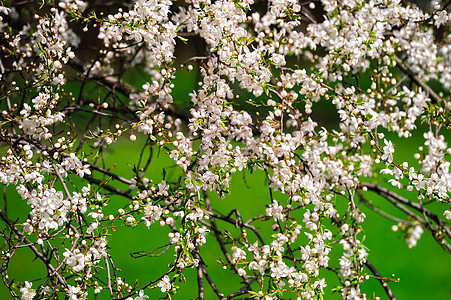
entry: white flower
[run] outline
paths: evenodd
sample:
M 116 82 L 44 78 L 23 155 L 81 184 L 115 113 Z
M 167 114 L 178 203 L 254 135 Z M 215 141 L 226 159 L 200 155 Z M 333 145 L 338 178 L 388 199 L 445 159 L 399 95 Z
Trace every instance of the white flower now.
M 236 263 L 241 260 L 245 260 L 246 258 L 246 252 L 242 249 L 234 245 L 231 249 L 233 251 L 232 255 L 233 259 L 232 258 L 233 263 Z
M 449 19 L 448 13 L 444 10 L 440 11 L 434 15 L 434 25 L 438 28 L 442 25 L 447 23 Z
M 20 291 L 22 294 L 22 299 L 26 300 L 30 300 L 33 299 L 36 294 L 36 291 L 33 289 L 31 289 L 32 285 L 33 284 L 25 280 L 25 287 L 21 288 Z
M 418 240 L 420 239 L 423 232 L 423 228 L 419 225 L 417 225 L 411 232 L 409 237 L 407 240 L 407 244 L 409 248 L 416 246 Z
M 89 165 L 85 164 L 87 165 L 84 165 L 76 169 L 77 174 L 81 177 L 84 177 L 85 174 L 90 175 L 91 173 L 91 171 L 89 169 Z
M 278 66 L 282 66 L 286 64 L 285 57 L 283 55 L 277 54 L 273 54 L 273 56 L 271 58 L 272 62 L 276 65 Z
M 74 300 L 78 299 L 78 298 L 77 294 L 79 293 L 81 289 L 80 287 L 76 287 L 69 285 L 68 288 L 68 293 L 69 299 Z
M 390 163 L 393 162 L 393 157 L 394 149 L 393 145 L 391 141 L 386 141 L 388 140 L 384 139 L 385 146 L 383 148 L 383 153 L 384 153 L 381 158 L 383 160 L 388 160 L 386 161 Z
M 6 7 L 2 6 L 0 6 L 0 13 L 2 13 L 6 15 L 8 15 L 10 13 L 11 9 L 11 8 Z
M 144 300 L 150 298 L 146 295 L 144 295 L 144 290 L 140 290 L 139 292 L 139 296 L 134 299 L 137 300 Z
M 172 287 L 172 283 L 171 285 L 170 280 L 168 276 L 166 274 L 161 281 L 156 285 L 161 288 L 161 292 L 164 292 L 162 293 L 169 291 Z
M 273 200 L 273 204 L 269 206 L 266 210 L 266 214 L 271 217 L 273 217 L 275 221 L 280 220 L 282 220 L 282 222 L 285 218 L 285 216 L 283 212 L 283 206 L 279 205 L 277 201 L 278 200 Z

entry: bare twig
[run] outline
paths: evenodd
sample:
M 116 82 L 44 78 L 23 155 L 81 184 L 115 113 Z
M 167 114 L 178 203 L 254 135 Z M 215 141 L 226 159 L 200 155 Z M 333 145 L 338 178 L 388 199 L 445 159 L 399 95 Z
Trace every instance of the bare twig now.
M 385 291 L 387 295 L 390 300 L 394 300 L 396 299 L 388 284 L 385 280 L 379 273 L 375 267 L 368 261 L 366 261 L 365 264 L 375 276 L 381 284 Z

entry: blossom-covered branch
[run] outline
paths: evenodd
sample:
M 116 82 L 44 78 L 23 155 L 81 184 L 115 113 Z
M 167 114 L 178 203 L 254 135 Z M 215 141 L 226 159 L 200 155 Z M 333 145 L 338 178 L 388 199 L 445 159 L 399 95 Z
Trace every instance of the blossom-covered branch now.
M 367 208 L 385 216 L 404 237 L 408 247 L 417 245 L 423 232 L 428 230 L 444 250 L 451 253 L 451 185 L 449 135 L 451 112 L 451 55 L 450 2 L 432 4 L 430 11 L 398 0 L 347 1 L 243 0 L 188 0 L 182 3 L 165 0 L 139 0 L 128 3 L 65 0 L 49 2 L 0 2 L 0 150 L 0 181 L 4 189 L 3 198 L 0 264 L 1 278 L 14 299 L 88 299 L 100 297 L 115 299 L 188 298 L 180 293 L 183 284 L 197 287 L 197 298 L 319 299 L 338 291 L 343 299 L 380 299 L 364 285 L 368 281 L 378 281 L 389 300 L 395 298 L 390 281 L 398 281 L 373 264 L 366 244 Z M 156 269 L 132 280 L 114 246 L 124 229 L 126 238 L 139 233 L 139 243 L 127 245 L 125 254 Z M 11 279 L 9 269 L 28 248 L 38 260 L 45 275 Z M 262 178 L 254 197 L 246 199 L 232 189 L 235 181 Z M 381 205 L 373 203 L 374 194 L 387 200 Z M 388 202 L 402 213 L 392 215 Z M 402 155 L 399 148 L 408 142 L 410 147 Z M 338 287 L 333 287 L 329 275 L 337 279 Z M 249 205 L 248 211 L 236 203 Z

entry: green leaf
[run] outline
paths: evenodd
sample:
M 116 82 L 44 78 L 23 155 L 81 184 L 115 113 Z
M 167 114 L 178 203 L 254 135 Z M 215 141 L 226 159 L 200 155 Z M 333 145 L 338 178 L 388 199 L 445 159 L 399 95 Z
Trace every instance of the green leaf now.
M 177 38 L 183 42 L 183 43 L 187 44 L 188 40 L 188 39 L 178 35 Z

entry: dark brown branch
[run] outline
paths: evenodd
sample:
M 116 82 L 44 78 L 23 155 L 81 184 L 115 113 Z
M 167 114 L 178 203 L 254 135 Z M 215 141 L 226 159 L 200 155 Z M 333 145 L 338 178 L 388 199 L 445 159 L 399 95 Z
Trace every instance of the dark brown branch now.
M 213 213 L 212 211 L 207 211 L 208 214 L 216 219 L 221 219 L 219 220 L 225 221 L 238 227 L 238 221 L 236 220 L 234 220 L 228 216 L 225 216 Z M 249 224 L 249 221 L 245 222 L 246 223 L 241 222 L 239 223 L 239 227 L 244 227 L 249 229 L 253 231 L 262 244 L 266 244 L 255 226 Z M 262 216 L 265 217 L 267 216 Z
M 71 107 L 67 107 L 62 111 L 66 114 L 71 112 L 80 111 L 95 114 L 93 115 L 97 115 L 101 117 L 105 117 L 115 119 L 119 119 L 126 122 L 130 122 L 130 120 L 128 119 L 126 119 L 118 115 L 114 115 L 106 113 L 103 112 L 96 109 L 89 109 L 83 108 L 79 106 L 69 106 Z
M 147 252 L 139 251 L 130 253 L 130 256 L 134 258 L 149 257 L 158 257 L 162 255 L 168 251 L 170 249 L 171 245 L 172 244 L 168 244 L 166 245 L 160 246 L 149 252 Z M 164 250 L 158 253 L 154 254 L 155 251 L 161 249 L 161 248 L 165 248 Z
M 224 298 L 223 297 L 223 294 L 219 291 L 216 285 L 211 278 L 207 271 L 205 267 L 202 267 L 202 271 L 210 286 L 218 297 L 220 299 Z
M 90 167 L 91 168 L 102 173 L 111 177 L 112 178 L 128 185 L 131 185 L 132 183 L 131 181 L 114 173 L 110 171 L 100 167 L 95 164 L 88 163 Z
M 440 97 L 436 94 L 432 88 L 421 80 L 413 71 L 409 69 L 397 55 L 393 56 L 395 63 L 396 61 L 397 65 L 402 72 L 409 76 L 409 78 L 413 81 L 424 90 L 428 93 L 433 103 L 439 103 L 440 101 Z
M 385 280 L 379 273 L 377 270 L 370 262 L 366 261 L 365 264 L 370 270 L 378 280 L 384 289 L 387 295 L 390 300 L 394 300 L 396 299 L 388 284 Z
M 226 300 L 232 299 L 238 296 L 243 295 L 248 293 L 250 287 L 258 278 L 258 276 L 256 276 L 244 286 L 238 291 L 224 298 Z
M 112 289 L 111 280 L 110 268 L 108 259 L 105 255 L 105 263 L 106 267 L 107 277 L 108 282 L 107 287 L 110 293 L 111 299 L 114 299 L 114 294 Z
M 362 185 L 384 197 L 389 197 L 398 201 L 408 206 L 413 208 L 419 212 L 424 213 L 427 217 L 431 219 L 436 223 L 441 226 L 445 226 L 446 227 L 442 220 L 435 214 L 430 211 L 426 209 L 420 204 L 409 200 L 388 189 L 378 185 L 370 183 L 363 183 Z M 449 236 L 451 236 L 450 228 L 446 228 Z
M 139 92 L 135 87 L 127 83 L 121 81 L 117 78 L 113 76 L 108 76 L 107 75 L 100 77 L 96 77 L 95 80 L 100 84 L 108 87 L 128 97 L 132 94 L 139 93 L 143 100 L 149 97 L 142 92 Z M 192 118 L 190 112 L 179 108 L 173 105 L 170 105 L 164 110 L 173 116 L 187 122 Z M 81 60 L 76 57 L 71 61 L 73 67 L 82 73 L 84 72 L 85 63 Z
M 444 223 L 437 215 L 426 209 L 420 204 L 411 201 L 386 188 L 370 183 L 363 183 L 362 185 L 366 187 L 370 190 L 380 195 L 386 199 L 390 202 L 396 207 L 408 215 L 416 220 L 425 228 L 429 229 L 436 240 L 439 244 L 444 249 L 448 252 L 451 252 L 451 246 L 444 238 L 440 238 L 439 234 L 441 228 L 449 239 L 451 236 L 451 228 Z M 412 208 L 432 220 L 437 224 L 439 228 L 433 228 L 430 224 L 415 213 L 410 210 L 403 205 L 405 205 Z
M 222 252 L 223 252 L 224 256 L 230 265 L 233 265 L 232 259 L 225 246 L 224 242 L 221 237 L 221 232 L 218 228 L 216 224 L 214 216 L 210 216 L 210 223 L 214 232 L 217 242 L 218 242 Z M 207 206 L 210 211 L 211 207 L 209 198 L 205 190 L 203 193 L 205 200 Z M 236 274 L 238 275 L 238 268 L 235 264 L 233 268 L 233 269 Z M 247 279 L 248 278 L 242 277 L 245 284 L 249 284 L 249 283 Z
M 203 272 L 204 266 L 201 258 L 199 252 L 199 247 L 197 246 L 195 251 L 193 251 L 193 255 L 197 260 L 198 258 L 199 262 L 197 268 L 197 273 L 198 293 L 198 298 L 199 300 L 203 300 L 204 298 L 204 289 L 203 276 Z
M 114 194 L 117 194 L 125 197 L 129 199 L 133 199 L 133 197 L 130 193 L 117 188 L 111 186 L 106 184 L 105 183 L 104 181 L 97 179 L 87 175 L 85 175 L 84 178 L 85 178 L 90 182 L 95 184 L 102 188 L 111 192 Z
M 402 223 L 411 226 L 415 225 L 414 223 L 395 217 L 382 210 L 374 205 L 368 200 L 363 196 L 361 192 L 359 192 L 359 199 L 370 209 L 380 215 L 391 221 L 398 223 Z
M 48 258 L 39 251 L 33 243 L 32 243 L 26 238 L 24 236 L 17 228 L 13 222 L 7 217 L 6 216 L 0 208 L 0 217 L 12 230 L 18 236 L 21 241 L 22 239 L 25 243 L 29 244 L 29 247 L 33 252 L 36 256 L 38 258 L 44 263 L 49 271 L 49 274 L 56 274 L 56 276 L 58 280 L 62 285 L 66 287 L 68 286 L 64 278 L 63 279 L 59 273 L 58 273 L 50 262 Z

